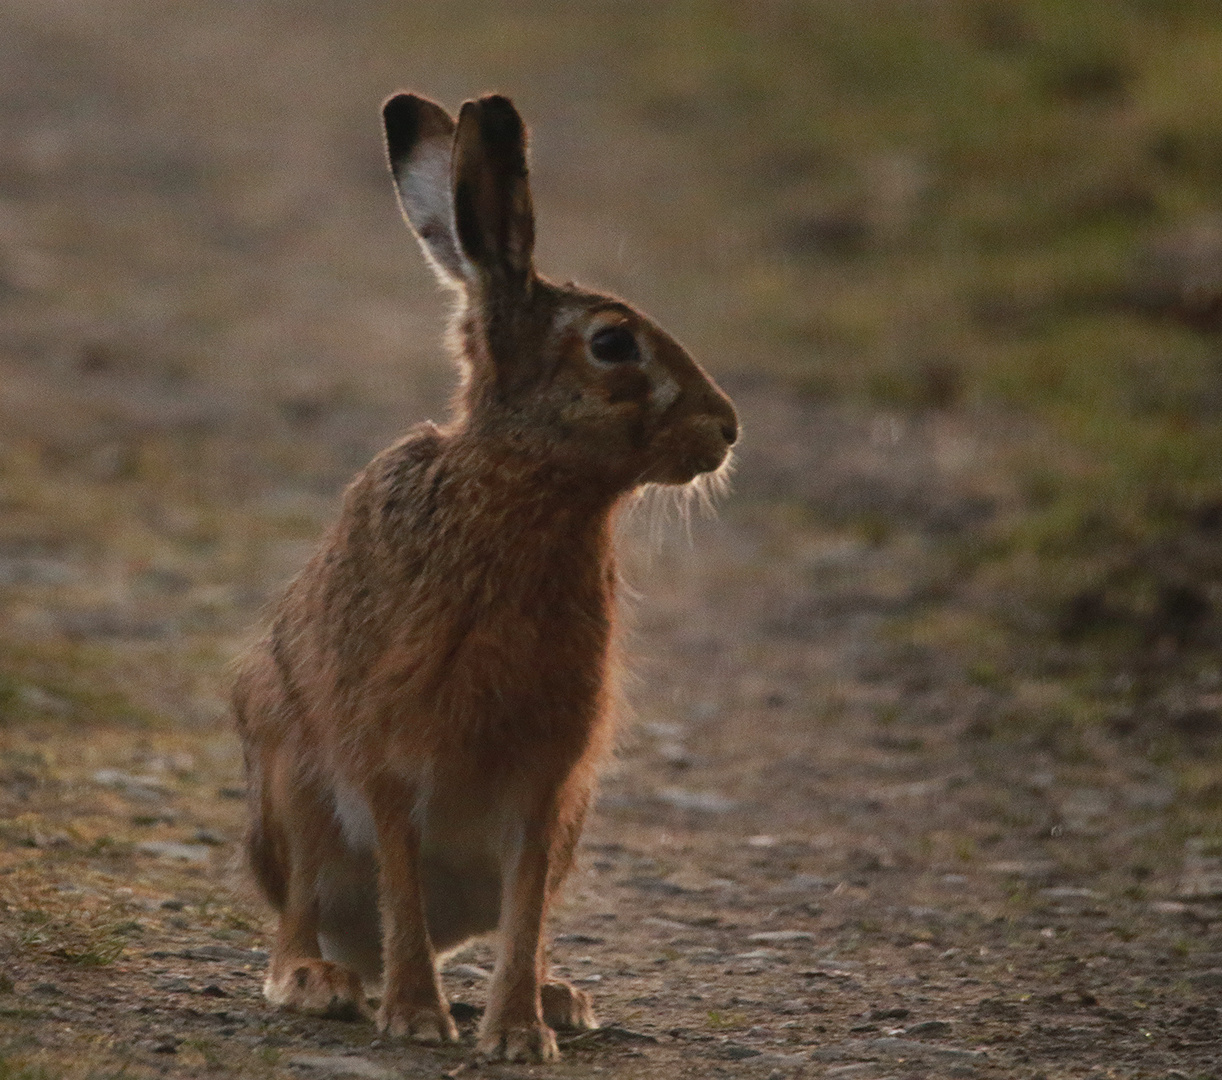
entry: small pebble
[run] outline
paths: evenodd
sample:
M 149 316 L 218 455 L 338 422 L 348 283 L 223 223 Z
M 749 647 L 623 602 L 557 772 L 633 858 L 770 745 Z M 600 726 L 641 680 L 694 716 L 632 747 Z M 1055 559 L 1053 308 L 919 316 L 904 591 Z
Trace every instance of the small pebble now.
M 206 844 L 190 844 L 171 841 L 146 841 L 137 845 L 137 850 L 141 853 L 164 859 L 194 863 L 203 863 L 208 861 L 209 849 Z
M 695 759 L 691 752 L 680 743 L 672 742 L 663 744 L 658 749 L 658 754 L 665 763 L 676 769 L 685 769 L 694 765 Z
M 762 1056 L 762 1051 L 737 1043 L 727 1043 L 718 1051 L 718 1056 L 727 1060 L 742 1060 Z
M 786 943 L 807 942 L 815 940 L 815 934 L 806 931 L 792 930 L 777 930 L 753 933 L 746 939 L 752 943 Z
M 867 1018 L 876 1021 L 893 1019 L 898 1020 L 906 1019 L 910 1013 L 909 1009 L 902 1007 L 882 1009 L 871 1010 Z

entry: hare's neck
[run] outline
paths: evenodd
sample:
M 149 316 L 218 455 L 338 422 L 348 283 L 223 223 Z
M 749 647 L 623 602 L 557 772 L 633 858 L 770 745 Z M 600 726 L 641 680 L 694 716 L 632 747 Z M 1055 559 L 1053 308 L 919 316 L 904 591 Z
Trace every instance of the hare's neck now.
M 593 578 L 602 580 L 613 559 L 613 525 L 619 501 L 617 494 L 552 460 L 545 460 L 510 446 L 491 446 L 484 439 L 467 441 L 460 432 L 448 440 L 434 466 L 435 512 L 426 535 L 448 537 L 444 543 L 430 545 L 429 562 L 451 560 L 465 563 L 463 576 L 498 580 L 503 588 L 521 587 L 528 590 L 579 589 Z
M 429 571 L 419 579 L 410 607 L 414 630 L 427 629 L 430 659 L 413 675 L 422 694 L 443 716 L 472 718 L 470 731 L 478 734 L 502 724 L 518 738 L 539 737 L 555 750 L 570 743 L 574 756 L 584 752 L 609 700 L 608 674 L 615 622 L 614 499 L 600 498 L 558 482 L 554 474 L 519 459 L 474 461 L 445 455 L 442 462 L 449 470 L 440 487 L 425 562 Z
M 568 461 L 554 449 L 518 444 L 511 438 L 490 439 L 483 433 L 476 435 L 459 431 L 451 439 L 445 454 L 447 469 L 457 482 L 454 494 L 478 504 L 481 512 L 491 517 L 500 514 L 510 516 L 523 527 L 537 533 L 555 530 L 588 532 L 591 536 L 602 535 L 625 496 L 622 484 L 593 475 L 588 462 L 578 459 Z

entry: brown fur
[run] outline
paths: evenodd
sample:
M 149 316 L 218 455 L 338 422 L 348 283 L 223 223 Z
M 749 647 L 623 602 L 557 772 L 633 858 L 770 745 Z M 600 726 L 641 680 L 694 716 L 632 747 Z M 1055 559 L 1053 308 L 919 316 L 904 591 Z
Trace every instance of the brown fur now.
M 349 485 L 339 519 L 280 602 L 268 633 L 245 657 L 235 686 L 234 706 L 249 778 L 251 826 L 248 850 L 257 881 L 280 917 L 264 993 L 280 1006 L 334 1015 L 363 1013 L 366 992 L 382 992 L 377 1025 L 390 1034 L 451 1042 L 457 1035 L 436 974 L 436 955 L 482 933 L 497 931 L 498 956 L 478 1045 L 483 1056 L 550 1060 L 557 1056 L 552 1026 L 596 1026 L 587 994 L 547 978 L 541 926 L 571 864 L 600 761 L 611 739 L 615 693 L 615 517 L 627 497 L 644 483 L 684 484 L 723 465 L 738 431 L 733 406 L 675 341 L 635 310 L 616 299 L 546 281 L 535 274 L 524 130 L 510 102 L 496 96 L 465 104 L 456 126 L 438 105 L 398 94 L 384 108 L 391 164 L 404 210 L 441 277 L 459 296 L 454 335 L 464 380 L 447 426 L 423 425 L 375 458 Z M 595 334 L 611 325 L 628 328 L 640 353 L 626 362 L 598 360 Z

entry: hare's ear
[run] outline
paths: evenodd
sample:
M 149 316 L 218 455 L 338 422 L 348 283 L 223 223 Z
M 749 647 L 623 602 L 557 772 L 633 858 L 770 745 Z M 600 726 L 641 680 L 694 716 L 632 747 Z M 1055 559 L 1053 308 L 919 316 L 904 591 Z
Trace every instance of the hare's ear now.
M 461 252 L 455 232 L 451 175 L 455 122 L 441 106 L 417 95 L 402 93 L 388 98 L 382 109 L 388 157 L 403 213 L 417 235 L 426 254 L 443 282 L 450 285 L 461 285 L 469 278 L 470 268 Z
M 524 284 L 531 277 L 534 237 L 534 221 L 526 158 L 526 130 L 513 104 L 504 96 L 490 95 L 462 105 L 454 141 L 453 177 L 455 227 L 462 253 L 486 281 L 494 282 L 501 288 Z

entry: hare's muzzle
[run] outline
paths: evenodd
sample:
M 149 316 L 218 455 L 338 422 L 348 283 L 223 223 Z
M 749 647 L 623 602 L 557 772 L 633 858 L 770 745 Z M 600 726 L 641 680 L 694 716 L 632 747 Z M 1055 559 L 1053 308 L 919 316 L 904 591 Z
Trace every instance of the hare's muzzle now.
M 715 426 L 724 444 L 726 453 L 737 442 L 739 434 L 739 422 L 737 413 L 729 397 L 709 379 L 707 389 L 707 415 Z
M 736 414 L 731 406 L 730 412 L 732 414 L 730 418 L 722 421 L 721 432 L 727 447 L 732 447 L 736 442 L 738 438 L 738 422 Z
M 737 414 L 731 401 L 707 376 L 704 385 L 690 395 L 686 415 L 680 420 L 683 463 L 676 461 L 675 477 L 672 482 L 685 483 L 702 474 L 714 472 L 724 464 L 739 436 L 739 423 Z

